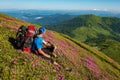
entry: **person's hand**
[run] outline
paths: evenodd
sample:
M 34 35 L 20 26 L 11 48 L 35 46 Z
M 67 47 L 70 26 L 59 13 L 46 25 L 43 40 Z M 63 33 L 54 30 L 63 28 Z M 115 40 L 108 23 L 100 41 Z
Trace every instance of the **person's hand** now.
M 54 60 L 53 64 L 59 66 L 59 64 L 55 61 Z
M 49 41 L 43 41 L 43 42 L 46 46 L 50 46 L 51 45 Z
M 48 40 L 47 45 L 47 46 L 51 46 L 51 44 Z
M 51 58 L 51 56 L 49 55 L 45 56 L 48 58 Z

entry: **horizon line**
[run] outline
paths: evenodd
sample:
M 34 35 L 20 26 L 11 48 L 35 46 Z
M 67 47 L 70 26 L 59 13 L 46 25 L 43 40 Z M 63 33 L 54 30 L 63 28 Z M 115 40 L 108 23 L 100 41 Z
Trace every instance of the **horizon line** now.
M 0 9 L 1 10 L 47 10 L 56 11 L 54 10 L 59 11 L 65 11 L 63 10 L 72 11 L 90 11 L 88 10 L 93 11 L 102 11 L 109 12 L 120 13 L 120 11 L 114 10 L 110 10 L 106 9 L 108 10 L 104 9 L 103 10 L 101 9 L 31 9 L 33 8 L 29 9 L 18 9 L 12 8 L 14 9 L 10 8 L 12 9 Z

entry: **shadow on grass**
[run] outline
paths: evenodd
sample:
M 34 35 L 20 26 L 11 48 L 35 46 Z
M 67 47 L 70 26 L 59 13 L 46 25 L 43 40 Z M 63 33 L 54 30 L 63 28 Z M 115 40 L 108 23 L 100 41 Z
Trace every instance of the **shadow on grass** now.
M 15 49 L 21 49 L 16 46 L 16 41 L 13 37 L 9 37 L 9 39 L 8 40 Z

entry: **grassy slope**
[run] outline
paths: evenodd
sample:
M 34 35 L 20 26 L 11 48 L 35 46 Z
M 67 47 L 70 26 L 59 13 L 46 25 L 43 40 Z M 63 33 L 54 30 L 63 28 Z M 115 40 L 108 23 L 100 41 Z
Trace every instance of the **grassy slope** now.
M 93 15 L 82 15 L 84 16 L 79 16 L 71 20 L 64 22 L 61 23 L 55 26 L 48 27 L 49 29 L 54 30 L 58 32 L 66 34 L 75 39 L 79 41 L 85 42 L 85 43 L 89 44 L 89 45 L 94 47 L 103 52 L 113 59 L 119 63 L 120 63 L 120 52 L 119 54 L 120 50 L 119 47 L 120 41 L 119 43 L 120 39 L 120 25 L 119 27 L 120 23 L 120 19 L 119 18 L 111 17 L 101 17 Z M 109 45 L 108 47 L 104 47 L 104 45 L 105 44 L 107 43 Z M 114 46 L 117 49 L 115 50 L 114 51 Z M 111 41 L 108 40 L 111 39 Z M 111 47 L 111 52 L 110 50 Z M 104 39 L 105 41 L 103 41 Z M 105 42 L 106 40 L 107 42 Z M 103 44 L 102 46 L 101 44 L 102 44 Z M 116 45 L 113 45 L 114 44 Z
M 102 53 L 82 43 L 78 43 L 78 42 L 72 39 L 65 35 L 61 34 L 51 31 L 47 31 L 45 36 L 44 34 L 44 36 L 45 40 L 53 42 L 57 47 L 56 51 L 55 52 L 60 56 L 55 60 L 58 62 L 64 67 L 70 67 L 73 69 L 72 72 L 68 72 L 63 69 L 61 69 L 57 71 L 54 69 L 53 68 L 54 66 L 48 61 L 44 59 L 43 59 L 39 56 L 37 56 L 31 53 L 24 53 L 19 50 L 14 49 L 14 48 L 10 42 L 11 38 L 13 38 L 14 37 L 16 33 L 14 29 L 14 27 L 17 27 L 14 22 L 14 20 L 9 20 L 12 18 L 4 15 L 0 15 L 0 39 L 0 79 L 6 80 L 10 79 L 14 80 L 19 80 L 23 79 L 26 80 L 28 79 L 33 80 L 37 79 L 46 80 L 56 80 L 54 79 L 61 80 L 105 80 L 119 80 L 120 78 L 120 65 L 119 65 L 111 59 L 106 56 Z M 17 26 L 18 24 L 27 24 L 29 23 L 24 23 L 18 20 L 18 22 L 15 18 Z M 1 21 L 3 24 L 3 22 L 7 24 L 8 25 L 7 23 L 9 23 L 9 28 L 6 28 L 6 25 L 1 24 Z M 10 18 L 3 21 L 4 18 L 1 19 L 1 17 L 5 17 Z M 13 29 L 8 29 L 12 26 Z

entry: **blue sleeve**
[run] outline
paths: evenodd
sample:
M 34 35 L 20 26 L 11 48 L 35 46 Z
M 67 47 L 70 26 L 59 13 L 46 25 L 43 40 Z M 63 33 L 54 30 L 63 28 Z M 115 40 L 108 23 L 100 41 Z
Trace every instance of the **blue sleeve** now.
M 37 39 L 35 42 L 37 50 L 38 49 L 42 48 L 43 39 L 42 41 L 42 39 Z

